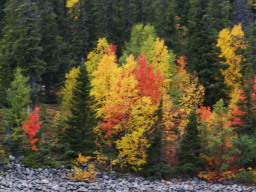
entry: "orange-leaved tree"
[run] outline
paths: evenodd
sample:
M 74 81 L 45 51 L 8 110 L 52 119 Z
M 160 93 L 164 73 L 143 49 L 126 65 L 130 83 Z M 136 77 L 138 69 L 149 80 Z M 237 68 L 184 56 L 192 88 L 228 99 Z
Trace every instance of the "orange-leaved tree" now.
M 202 146 L 204 146 L 200 155 L 201 158 L 206 161 L 206 165 L 205 170 L 199 173 L 198 176 L 205 179 L 210 182 L 216 180 L 220 181 L 225 180 L 225 174 L 228 172 L 232 173 L 236 170 L 234 164 L 235 158 L 239 152 L 235 145 L 238 135 L 235 133 L 233 128 L 229 126 L 230 117 L 229 116 L 228 110 L 224 105 L 223 99 L 215 104 L 213 108 L 213 112 L 211 112 L 210 107 L 202 107 L 198 110 L 199 118 L 198 116 L 199 126 L 199 130 L 202 140 Z
M 198 77 L 195 73 L 192 75 L 187 72 L 186 66 L 187 62 L 186 63 L 187 58 L 184 56 L 182 56 L 177 59 L 178 66 L 177 64 L 176 69 L 176 73 L 173 77 L 171 84 L 171 93 L 175 103 L 176 107 L 177 108 L 176 113 L 178 113 L 180 117 L 180 122 L 178 126 L 178 128 L 181 132 L 182 133 L 185 127 L 188 122 L 188 117 L 192 109 L 196 108 L 203 103 L 204 92 L 204 88 L 199 82 Z
M 27 134 L 30 141 L 30 146 L 24 146 L 24 148 L 29 148 L 34 151 L 37 151 L 37 146 L 34 144 L 38 142 L 38 138 L 36 138 L 36 135 L 38 131 L 39 130 L 42 123 L 42 121 L 39 121 L 40 116 L 39 113 L 40 108 L 38 107 L 37 106 L 31 114 L 29 114 L 29 121 L 25 123 L 24 122 L 22 126 L 24 134 Z

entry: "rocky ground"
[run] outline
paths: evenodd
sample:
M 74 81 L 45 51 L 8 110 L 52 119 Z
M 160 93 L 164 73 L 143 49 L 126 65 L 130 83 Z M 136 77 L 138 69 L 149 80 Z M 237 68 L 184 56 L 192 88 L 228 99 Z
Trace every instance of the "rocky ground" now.
M 187 191 L 194 192 L 212 192 L 251 191 L 256 192 L 256 186 L 249 186 L 249 187 L 238 184 L 226 183 L 228 184 L 211 184 L 196 178 L 184 181 L 180 181 L 175 179 L 168 181 L 163 180 L 159 181 L 150 181 L 140 177 L 127 176 L 123 178 L 119 178 L 117 174 L 113 171 L 111 174 L 101 173 L 97 174 L 98 178 L 95 183 L 76 182 L 67 179 L 66 176 L 68 170 L 62 167 L 56 169 L 52 168 L 48 168 L 44 169 L 40 168 L 35 169 L 31 168 L 27 168 L 13 161 L 3 167 L 2 167 L 0 179 L 0 192 L 16 192 L 23 191 L 30 192 L 28 191 L 71 192 L 73 191 L 78 192 L 92 191 L 113 192 L 139 192 L 143 191 L 148 192 L 153 192 L 157 191 L 161 192 L 170 191 L 183 192 Z

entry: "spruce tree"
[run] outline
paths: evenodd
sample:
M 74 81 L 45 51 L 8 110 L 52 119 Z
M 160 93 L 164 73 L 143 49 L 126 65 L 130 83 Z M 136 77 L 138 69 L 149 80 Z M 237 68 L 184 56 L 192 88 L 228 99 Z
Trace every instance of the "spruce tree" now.
M 199 156 L 200 150 L 200 139 L 198 134 L 197 121 L 197 115 L 194 109 L 190 114 L 188 124 L 186 125 L 185 132 L 181 141 L 181 150 L 179 156 L 180 161 L 179 162 L 179 166 L 181 171 L 186 174 L 193 175 L 194 175 L 199 171 L 200 167 L 200 160 Z
M 4 10 L 6 2 L 6 0 L 1 0 L 0 3 L 0 40 L 2 37 L 1 32 L 3 24 L 2 21 L 4 17 Z
M 216 47 L 217 34 L 216 32 L 221 30 L 223 26 L 228 24 L 229 13 L 228 9 L 229 4 L 225 1 L 221 2 L 213 1 L 209 5 L 207 0 L 190 0 L 190 10 L 189 15 L 190 19 L 188 25 L 188 35 L 186 47 L 188 60 L 188 67 L 191 72 L 196 71 L 198 75 L 200 84 L 204 85 L 205 91 L 205 96 L 204 105 L 209 106 L 213 106 L 219 99 L 223 98 L 227 100 L 228 98 L 224 91 L 228 89 L 227 85 L 224 82 L 224 78 L 221 72 L 221 69 L 225 69 L 226 66 L 220 63 L 217 52 L 219 51 Z M 221 7 L 218 10 L 215 6 Z M 219 19 L 214 19 L 216 17 Z M 214 12 L 213 9 L 216 9 Z
M 11 86 L 7 91 L 7 99 L 9 107 L 8 110 L 7 125 L 10 130 L 11 134 L 11 149 L 13 152 L 17 152 L 22 149 L 22 141 L 24 136 L 22 126 L 22 124 L 26 121 L 27 117 L 27 106 L 30 100 L 31 89 L 28 83 L 29 78 L 26 77 L 22 75 L 21 70 L 20 68 L 16 68 L 14 80 L 11 82 Z
M 37 5 L 34 0 L 22 0 L 18 2 L 14 0 L 8 0 L 5 9 L 4 25 L 2 33 L 5 34 L 3 39 L 1 40 L 0 49 L 0 62 L 1 70 L 0 74 L 2 95 L 1 101 L 4 101 L 6 94 L 6 89 L 9 88 L 12 77 L 13 79 L 14 69 L 18 67 L 22 68 L 25 74 L 30 77 L 30 83 L 33 90 L 32 95 L 34 106 L 37 102 L 37 83 L 40 79 L 41 75 L 45 69 L 45 62 L 43 61 L 41 56 L 42 52 L 42 48 L 40 45 L 41 40 L 41 36 L 40 32 L 41 28 L 39 21 L 40 21 L 39 11 Z
M 40 11 L 40 15 L 41 19 L 39 22 L 41 26 L 45 26 L 41 28 L 40 33 L 42 38 L 40 44 L 42 48 L 42 59 L 45 63 L 45 71 L 42 75 L 42 82 L 45 86 L 45 94 L 46 98 L 45 102 L 51 102 L 51 99 L 53 99 L 52 88 L 60 84 L 60 81 L 64 79 L 64 75 L 66 70 L 64 66 L 67 66 L 67 59 L 65 55 L 65 48 L 64 41 L 60 34 L 56 20 L 57 16 L 54 11 L 52 2 L 47 0 L 38 0 L 37 5 Z
M 164 39 L 166 43 L 166 44 L 169 48 L 174 49 L 179 44 L 177 41 L 175 21 L 174 18 L 175 18 L 174 13 L 174 8 L 173 1 L 163 0 L 157 0 L 152 3 L 152 6 L 155 7 L 153 15 L 154 15 L 154 17 L 151 21 L 151 24 L 155 27 L 157 35 Z
M 92 99 L 90 96 L 90 91 L 91 87 L 86 67 L 83 63 L 80 67 L 80 71 L 78 76 L 76 79 L 77 82 L 73 90 L 73 96 L 71 102 L 71 106 L 70 110 L 71 114 L 68 118 L 67 123 L 68 127 L 65 131 L 66 144 L 68 142 L 70 149 L 69 154 L 76 156 L 78 152 L 88 155 L 92 153 L 95 148 L 93 129 L 95 125 L 94 113 L 91 107 L 92 103 Z

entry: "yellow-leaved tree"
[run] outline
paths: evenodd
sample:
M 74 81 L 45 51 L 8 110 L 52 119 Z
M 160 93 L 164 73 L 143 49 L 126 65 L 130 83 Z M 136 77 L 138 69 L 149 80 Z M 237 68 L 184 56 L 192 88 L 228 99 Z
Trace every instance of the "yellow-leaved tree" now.
M 171 91 L 176 91 L 178 92 L 174 94 L 176 106 L 177 108 L 176 113 L 178 113 L 180 118 L 178 128 L 182 134 L 185 127 L 188 122 L 188 117 L 191 111 L 191 110 L 196 108 L 203 103 L 204 91 L 204 87 L 199 83 L 198 76 L 195 74 L 192 75 L 187 72 L 186 68 L 185 68 L 187 63 L 186 60 L 186 56 L 182 56 L 177 59 L 178 64 L 177 68 L 176 73 L 173 78 L 171 84 Z
M 241 72 L 242 68 L 242 61 L 244 60 L 243 55 L 239 54 L 238 51 L 240 49 L 245 49 L 246 47 L 246 42 L 242 28 L 241 24 L 237 24 L 239 25 L 234 25 L 234 26 L 231 31 L 229 29 L 225 28 L 221 31 L 220 32 L 218 37 L 217 46 L 221 48 L 221 53 L 218 57 L 224 58 L 223 64 L 225 64 L 228 66 L 227 69 L 221 71 L 224 76 L 224 81 L 231 89 L 231 93 L 230 91 L 229 95 L 232 99 L 237 92 L 242 81 L 242 76 Z
M 79 0 L 67 0 L 66 5 L 67 8 L 70 8 L 74 6 L 74 5 L 79 3 Z
M 111 102 L 111 98 L 116 92 L 117 87 L 120 77 L 120 72 L 121 72 L 120 68 L 118 68 L 116 61 L 116 56 L 113 54 L 104 54 L 102 58 L 100 60 L 97 68 L 92 74 L 93 79 L 92 77 L 91 86 L 92 84 L 91 94 L 94 98 L 96 102 L 95 106 L 97 118 L 104 118 L 105 116 L 106 103 Z
M 79 67 L 73 67 L 65 76 L 66 80 L 65 81 L 64 86 L 61 91 L 62 99 L 62 105 L 67 109 L 71 108 L 70 107 L 70 103 L 72 96 L 72 90 L 73 90 L 76 83 L 76 79 L 79 73 Z
M 97 69 L 99 61 L 108 50 L 109 46 L 108 42 L 107 42 L 106 38 L 101 38 L 98 40 L 97 47 L 95 49 L 88 54 L 87 59 L 85 63 L 87 67 L 87 69 L 89 76 Z

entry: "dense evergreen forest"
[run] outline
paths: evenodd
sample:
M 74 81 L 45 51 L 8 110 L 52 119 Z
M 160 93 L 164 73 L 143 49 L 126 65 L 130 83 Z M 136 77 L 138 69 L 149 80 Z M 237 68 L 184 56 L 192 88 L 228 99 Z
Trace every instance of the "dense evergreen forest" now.
M 22 157 L 22 163 L 30 167 L 56 166 L 63 165 L 75 168 L 75 179 L 94 181 L 95 169 L 112 170 L 125 173 L 129 172 L 156 178 L 174 177 L 178 175 L 197 176 L 210 182 L 230 179 L 248 183 L 256 183 L 256 47 L 255 33 L 256 0 L 18 0 L 0 0 L 0 116 L 1 144 L 0 159 L 3 164 L 8 156 Z M 79 167 L 88 162 L 87 168 Z

